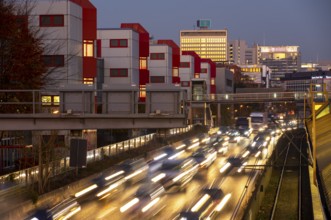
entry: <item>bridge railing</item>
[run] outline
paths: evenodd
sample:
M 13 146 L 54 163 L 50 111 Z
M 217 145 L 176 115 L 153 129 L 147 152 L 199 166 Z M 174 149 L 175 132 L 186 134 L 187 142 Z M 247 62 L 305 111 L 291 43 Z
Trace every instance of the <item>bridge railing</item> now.
M 248 101 L 246 100 L 255 101 L 259 101 L 264 100 L 275 101 L 279 100 L 282 101 L 287 100 L 291 101 L 304 100 L 308 93 L 304 92 L 270 92 L 268 93 L 235 93 L 221 94 L 217 94 L 199 95 L 193 96 L 192 101 L 230 101 L 228 102 L 235 101 Z

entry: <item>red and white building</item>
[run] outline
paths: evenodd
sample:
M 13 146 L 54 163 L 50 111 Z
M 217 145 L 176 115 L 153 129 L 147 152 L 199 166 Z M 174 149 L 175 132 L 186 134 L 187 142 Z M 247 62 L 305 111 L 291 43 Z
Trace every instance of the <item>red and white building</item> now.
M 180 84 L 179 71 L 180 56 L 179 51 L 180 51 L 178 45 L 174 41 L 170 40 L 159 40 L 150 44 L 150 56 L 148 62 L 150 73 L 150 83 Z
M 104 59 L 104 76 L 103 83 L 109 87 L 124 86 L 135 86 L 139 87 L 140 94 L 139 95 L 141 101 L 145 101 L 146 91 L 146 85 L 149 81 L 149 72 L 147 59 L 149 55 L 149 33 L 145 30 L 143 26 L 137 23 L 125 23 L 121 24 L 121 28 L 102 29 L 98 29 L 97 34 L 98 38 L 97 45 L 97 53 L 98 57 Z
M 96 17 L 96 9 L 89 0 L 62 0 L 54 1 L 48 0 L 46 1 L 38 1 L 31 13 L 31 19 L 30 27 L 39 29 L 45 48 L 43 59 L 45 63 L 49 68 L 49 77 L 48 82 L 50 82 L 49 87 L 70 84 L 93 84 L 96 77 L 96 56 L 95 51 L 97 18 Z

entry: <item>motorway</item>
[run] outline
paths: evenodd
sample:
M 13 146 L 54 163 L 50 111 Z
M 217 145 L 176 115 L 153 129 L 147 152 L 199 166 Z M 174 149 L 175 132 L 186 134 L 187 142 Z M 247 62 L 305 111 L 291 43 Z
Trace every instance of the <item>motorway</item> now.
M 217 219 L 237 219 L 240 212 L 242 212 L 242 198 L 244 190 L 253 190 L 253 182 L 247 187 L 245 187 L 250 176 L 256 176 L 259 171 L 251 169 L 247 169 L 240 173 L 236 173 L 236 168 L 229 172 L 220 173 L 220 168 L 226 163 L 226 159 L 232 155 L 242 155 L 246 146 L 252 141 L 253 135 L 248 138 L 242 137 L 238 143 L 229 143 L 229 152 L 225 155 L 219 155 L 212 165 L 207 169 L 200 169 L 193 179 L 187 186 L 185 191 L 180 192 L 168 191 L 159 201 L 156 205 L 159 207 L 157 213 L 152 217 L 150 216 L 146 219 L 177 219 L 181 211 L 186 210 L 193 206 L 197 199 L 201 197 L 200 189 L 211 186 L 221 188 L 225 194 L 231 194 L 229 201 L 217 215 Z M 138 188 L 149 180 L 142 181 L 127 187 L 112 198 L 105 200 L 99 201 L 92 195 L 79 202 L 82 210 L 70 219 L 111 219 L 115 220 L 120 219 L 138 219 L 130 214 L 120 212 L 120 208 L 133 198 L 133 196 Z M 257 163 L 264 164 L 266 159 L 258 159 L 253 156 L 249 156 L 247 161 L 248 165 L 253 165 Z M 268 155 L 270 154 L 276 141 L 273 137 L 268 147 Z M 251 193 L 246 192 L 246 201 Z M 190 154 L 185 153 L 184 158 Z

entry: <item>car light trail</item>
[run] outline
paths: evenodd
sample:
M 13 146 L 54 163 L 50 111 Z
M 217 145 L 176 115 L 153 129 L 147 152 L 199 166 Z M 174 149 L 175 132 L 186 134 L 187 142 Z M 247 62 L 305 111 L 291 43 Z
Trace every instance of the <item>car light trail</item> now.
M 167 155 L 168 154 L 164 153 L 158 156 L 154 157 L 154 161 L 161 159 L 167 156 Z
M 76 199 L 77 198 L 85 194 L 98 187 L 96 184 L 94 184 L 88 187 L 83 190 L 80 191 L 75 194 Z
M 122 213 L 129 209 L 130 208 L 134 205 L 138 203 L 139 201 L 139 199 L 137 198 L 132 199 L 130 202 L 129 202 L 120 208 L 120 212 L 122 212 Z
M 210 195 L 206 194 L 192 207 L 191 211 L 193 212 L 197 212 L 210 197 Z
M 225 205 L 229 200 L 231 197 L 231 193 L 230 193 L 226 195 L 216 207 L 215 210 L 218 212 L 222 210 Z
M 107 180 L 107 181 L 122 174 L 125 172 L 122 170 L 120 171 L 119 171 L 113 174 L 106 177 L 105 176 L 105 180 Z
M 150 180 L 153 182 L 154 182 L 154 183 L 159 181 L 165 177 L 166 177 L 166 174 L 165 173 L 161 173 Z
M 227 170 L 230 166 L 231 165 L 228 161 L 220 170 L 221 174 L 222 173 Z
M 142 212 L 146 212 L 147 211 L 157 203 L 160 199 L 160 197 L 157 198 L 153 200 L 148 204 L 144 207 L 143 206 Z

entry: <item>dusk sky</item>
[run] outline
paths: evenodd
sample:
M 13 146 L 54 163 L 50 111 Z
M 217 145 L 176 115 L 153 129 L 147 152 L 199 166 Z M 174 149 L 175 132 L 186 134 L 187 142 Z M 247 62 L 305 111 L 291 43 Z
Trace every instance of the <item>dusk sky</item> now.
M 238 39 L 246 40 L 249 45 L 256 43 L 263 45 L 296 45 L 300 46 L 302 55 L 302 61 L 331 61 L 331 0 L 325 0 L 230 0 L 226 1 L 218 0 L 169 0 L 163 1 L 141 0 L 137 1 L 127 0 L 116 1 L 102 0 L 91 0 L 97 9 L 98 13 L 98 27 L 107 28 L 118 28 L 122 22 L 135 23 L 141 23 L 155 39 L 173 39 L 179 46 L 179 34 L 180 30 L 189 30 L 193 29 L 197 19 L 210 19 L 212 23 L 212 29 L 221 29 L 228 28 L 229 40 Z

